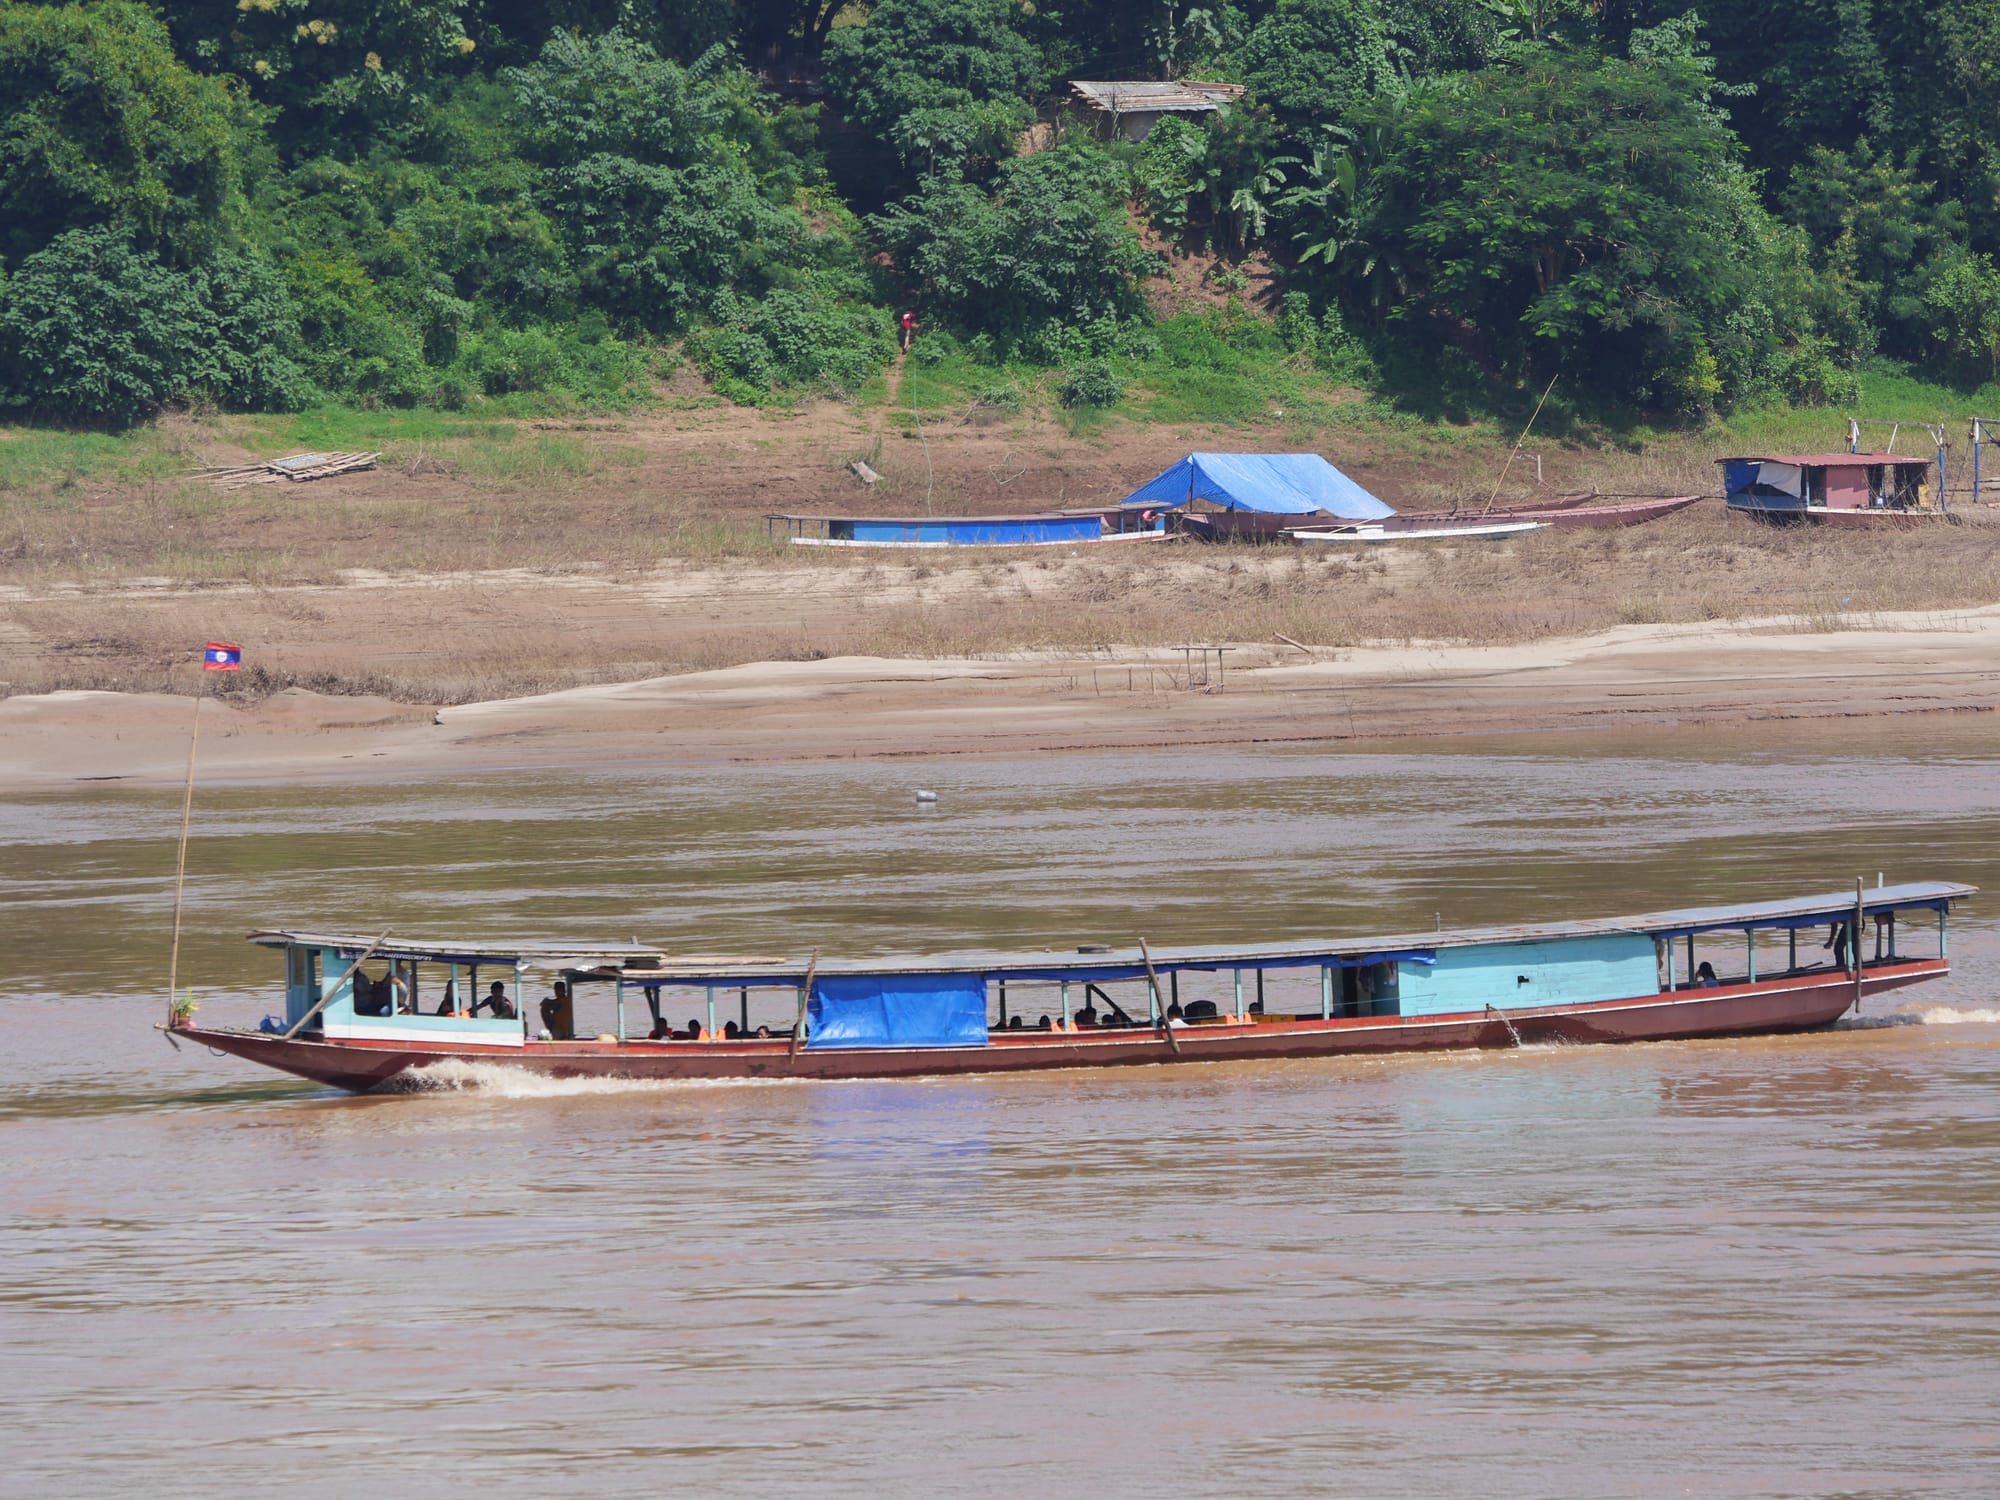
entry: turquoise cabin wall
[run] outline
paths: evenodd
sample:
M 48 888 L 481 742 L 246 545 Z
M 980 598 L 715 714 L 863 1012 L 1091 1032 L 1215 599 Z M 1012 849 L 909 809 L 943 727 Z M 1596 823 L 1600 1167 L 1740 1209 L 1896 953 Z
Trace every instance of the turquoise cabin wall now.
M 329 976 L 341 977 L 351 965 L 350 959 L 340 957 L 333 949 L 309 948 L 302 950 L 313 955 L 315 960 L 312 971 L 315 978 L 312 984 L 292 983 L 289 956 L 293 949 L 287 949 L 287 1025 L 295 1025 L 309 1011 L 317 997 L 316 989 L 325 985 Z M 351 985 L 344 981 L 320 1013 L 338 1020 L 353 1018 Z
M 1486 944 L 1438 949 L 1436 965 L 1402 964 L 1400 970 L 1402 1015 L 1433 1015 L 1482 1010 L 1486 1005 L 1507 1009 L 1630 998 L 1658 991 L 1658 971 L 1653 940 L 1644 934 L 1615 934 L 1546 942 Z

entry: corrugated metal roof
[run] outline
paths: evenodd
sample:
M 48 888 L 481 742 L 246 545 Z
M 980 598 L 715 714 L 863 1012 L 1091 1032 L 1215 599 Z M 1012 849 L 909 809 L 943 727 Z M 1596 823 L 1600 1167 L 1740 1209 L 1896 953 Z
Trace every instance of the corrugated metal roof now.
M 1287 965 L 1391 952 L 1619 934 L 1663 935 L 1770 925 L 1811 918 L 1831 921 L 1853 913 L 1855 893 L 1847 891 L 1765 902 L 1663 911 L 1632 916 L 1256 945 L 1205 945 L 1153 949 L 1152 963 L 1157 972 Z M 547 944 L 424 944 L 399 940 L 376 950 L 382 956 L 513 962 L 517 957 L 530 965 L 581 968 L 634 959 L 673 970 L 680 984 L 799 983 L 808 968 L 807 959 L 677 958 L 656 948 Z M 853 960 L 820 959 L 816 972 L 826 975 L 1059 973 L 1064 970 L 1143 969 L 1145 957 L 1136 945 L 1088 953 L 972 951 Z M 1918 882 L 1865 890 L 1864 901 L 1868 913 L 1943 904 L 1976 894 L 1975 886 L 1949 882 Z M 250 940 L 273 946 L 292 941 L 359 952 L 374 937 L 261 932 Z
M 1071 81 L 1070 88 L 1083 100 L 1098 109 L 1115 114 L 1142 112 L 1208 112 L 1239 98 L 1245 91 L 1243 85 L 1189 81 L 1171 82 Z
M 1811 466 L 1869 466 L 1881 464 L 1931 464 L 1935 456 L 1883 453 L 1839 453 L 1808 455 L 1784 455 L 1768 454 L 1740 455 L 1718 459 L 1718 463 L 1739 462 L 1772 462 L 1800 467 Z

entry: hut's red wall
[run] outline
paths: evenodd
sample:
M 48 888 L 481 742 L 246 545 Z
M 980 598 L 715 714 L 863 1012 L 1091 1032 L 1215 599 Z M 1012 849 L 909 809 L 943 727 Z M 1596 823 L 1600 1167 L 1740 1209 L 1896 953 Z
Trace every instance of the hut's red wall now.
M 1865 508 L 1869 502 L 1866 467 L 1856 466 L 1843 468 L 1829 467 L 1826 472 L 1826 503 L 1829 509 Z

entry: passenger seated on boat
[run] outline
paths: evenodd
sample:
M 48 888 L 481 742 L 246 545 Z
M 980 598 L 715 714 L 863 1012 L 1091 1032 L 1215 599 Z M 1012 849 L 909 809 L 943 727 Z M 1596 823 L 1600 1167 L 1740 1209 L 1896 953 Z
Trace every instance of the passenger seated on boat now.
M 1126 1012 L 1114 1001 L 1106 997 L 1106 1003 L 1108 1014 L 1101 1024 L 1106 1026 L 1129 1025 L 1135 1024 L 1132 1017 Z
M 1073 1013 L 1072 1021 L 1075 1026 L 1084 1027 L 1095 1027 L 1099 1025 L 1099 1014 L 1093 1006 L 1087 1003 L 1083 1008 Z
M 1053 1025 L 1051 1017 L 1047 1014 L 1043 1014 L 1039 1018 L 1037 1025 L 1037 1029 L 1045 1031 L 1051 1030 Z
M 1721 987 L 1720 981 L 1709 962 L 1703 961 L 1697 968 L 1694 982 L 1696 988 L 1717 988 Z
M 571 1040 L 574 1028 L 573 1003 L 568 985 L 558 980 L 553 987 L 553 994 L 543 999 L 539 1007 L 544 1029 L 548 1031 L 553 1040 Z
M 699 1018 L 690 1018 L 685 1031 L 676 1035 L 676 1039 L 683 1040 L 700 1040 L 702 1036 L 702 1026 Z
M 1023 1029 L 1024 1025 L 1024 1018 L 1017 1014 L 1009 1018 L 1007 1025 L 1007 1029 Z
M 458 1010 L 457 980 L 447 980 L 442 996 L 434 1014 L 440 1016 L 455 1016 Z
M 723 1036 L 727 1039 L 735 1039 L 740 1037 L 742 1033 L 736 1020 L 726 1021 L 723 1031 Z
M 394 992 L 386 974 L 381 980 L 374 980 L 362 972 L 355 977 L 353 988 L 353 1007 L 356 1015 L 376 1017 L 388 1016 L 392 1013 Z
M 772 1035 L 771 1028 L 767 1025 L 760 1025 L 757 1029 L 755 1034 L 759 1038 L 768 1038 Z
M 1184 1019 L 1190 1021 L 1213 1019 L 1219 1015 L 1217 1003 L 1211 1000 L 1197 1000 L 1187 1004 L 1182 1013 Z
M 502 981 L 493 981 L 486 996 L 477 1001 L 472 1008 L 472 1015 L 476 1017 L 482 1010 L 487 1010 L 497 1019 L 516 1019 L 518 1012 L 507 996 Z
M 673 1035 L 671 1026 L 663 1020 L 656 1020 L 648 1033 L 648 1039 L 653 1041 L 672 1039 Z
M 1166 1015 L 1169 1021 L 1184 1020 L 1184 1012 L 1181 1005 L 1177 1000 L 1169 1003 Z

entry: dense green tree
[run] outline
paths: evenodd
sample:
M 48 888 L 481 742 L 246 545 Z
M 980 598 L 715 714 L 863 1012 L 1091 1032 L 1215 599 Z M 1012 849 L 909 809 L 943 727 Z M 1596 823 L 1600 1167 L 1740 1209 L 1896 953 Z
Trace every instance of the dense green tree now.
M 759 161 L 744 139 L 768 133 L 745 74 L 715 52 L 690 68 L 663 59 L 643 44 L 615 31 L 593 39 L 560 34 L 550 40 L 535 65 L 511 73 L 523 119 L 526 149 L 544 169 L 543 199 L 565 238 L 583 297 L 614 315 L 651 330 L 680 326 L 721 290 L 751 286 L 766 278 L 767 267 L 794 257 L 804 223 L 781 206 L 794 186 L 778 173 L 759 178 Z
M 1270 109 L 1287 130 L 1298 133 L 1319 125 L 1337 125 L 1347 120 L 1391 76 L 1387 35 L 1375 0 L 1281 0 L 1250 33 L 1237 57 L 1241 75 L 1259 102 Z
M 181 49 L 206 69 L 230 71 L 247 81 L 255 99 L 282 107 L 277 128 L 284 140 L 320 147 L 332 140 L 346 140 L 403 117 L 424 102 L 435 79 L 467 63 L 477 47 L 465 28 L 473 0 L 160 0 L 160 10 Z
M 1393 314 L 1413 331 L 1452 344 L 1499 372 L 1537 380 L 1558 369 L 1613 399 L 1698 409 L 1750 388 L 1770 365 L 1785 329 L 1769 301 L 1767 227 L 1724 120 L 1708 103 L 1708 75 L 1686 51 L 1625 59 L 1536 48 L 1512 66 L 1475 74 L 1464 89 L 1433 93 L 1408 107 L 1380 169 L 1365 236 L 1399 261 L 1408 284 Z
M 1052 330 L 1141 315 L 1144 305 L 1137 282 L 1158 264 L 1140 244 L 1123 212 L 1124 172 L 1119 163 L 1086 141 L 1073 137 L 1055 148 L 1002 164 L 990 189 L 951 170 L 927 180 L 919 193 L 871 221 L 879 237 L 934 310 L 962 330 L 990 335 L 1008 349 L 1050 342 Z
M 1391 66 L 1406 76 L 1421 79 L 1478 68 L 1491 59 L 1500 42 L 1502 26 L 1501 9 L 1493 0 L 1384 0 L 1380 8 Z
M 1933 184 L 1919 178 L 1915 149 L 1900 160 L 1874 152 L 1865 136 L 1846 152 L 1817 147 L 1795 168 L 1778 200 L 1784 212 L 1811 239 L 1813 265 L 1828 287 L 1841 289 L 1856 305 L 1855 330 L 1842 337 L 1863 352 L 1879 345 L 1900 356 L 1920 359 L 1937 354 L 1962 364 L 1950 341 L 1937 339 L 1934 313 L 1923 294 L 1934 278 L 1926 268 L 1947 261 L 1963 265 L 1966 220 L 1956 201 L 1937 201 Z M 1954 274 L 1954 284 L 1965 285 L 1963 275 Z
M 1921 325 L 1939 364 L 1970 381 L 2000 381 L 2000 274 L 1991 258 L 1954 245 L 1925 264 L 1915 292 L 1915 321 Z
M 102 225 L 183 265 L 205 256 L 228 233 L 240 202 L 240 172 L 236 136 L 249 119 L 223 82 L 198 75 L 175 59 L 165 27 L 143 6 L 113 0 L 91 6 L 0 6 L 0 258 L 14 265 L 67 230 Z
M 737 23 L 745 57 L 752 66 L 764 67 L 796 58 L 817 58 L 825 47 L 836 20 L 850 0 L 737 0 Z
M 837 29 L 826 44 L 827 87 L 849 119 L 885 139 L 894 139 L 898 124 L 918 115 L 918 131 L 932 138 L 942 135 L 952 114 L 974 118 L 974 140 L 988 146 L 1029 120 L 1026 98 L 1042 86 L 1042 64 L 1037 50 L 1015 25 L 1017 12 L 1012 0 L 880 0 L 864 26 Z M 908 154 L 908 131 L 899 146 Z

